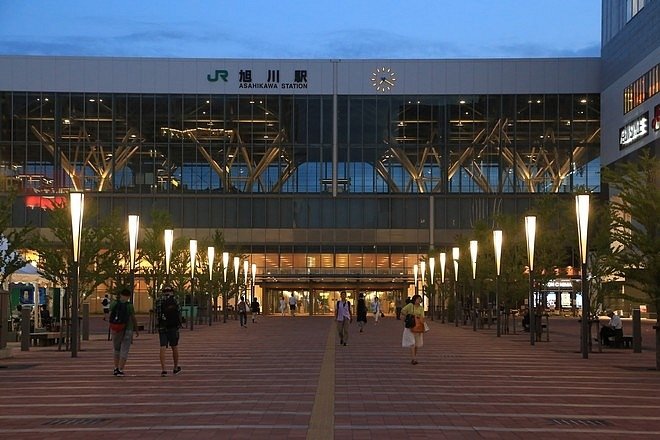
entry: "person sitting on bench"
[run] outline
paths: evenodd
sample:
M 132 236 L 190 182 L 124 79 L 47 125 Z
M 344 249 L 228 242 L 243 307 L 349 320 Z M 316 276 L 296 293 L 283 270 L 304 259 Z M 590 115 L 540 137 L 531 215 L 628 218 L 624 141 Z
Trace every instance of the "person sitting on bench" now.
M 609 323 L 603 325 L 600 331 L 600 336 L 602 344 L 608 346 L 610 345 L 609 340 L 610 336 L 615 338 L 614 344 L 615 346 L 622 343 L 623 335 L 623 331 L 622 322 L 619 316 L 615 314 L 612 310 L 608 310 L 606 315 L 610 317 Z

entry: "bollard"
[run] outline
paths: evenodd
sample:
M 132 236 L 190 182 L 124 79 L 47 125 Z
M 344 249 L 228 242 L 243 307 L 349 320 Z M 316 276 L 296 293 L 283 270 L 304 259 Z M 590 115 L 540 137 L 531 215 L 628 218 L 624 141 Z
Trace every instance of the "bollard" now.
M 89 341 L 90 330 L 89 315 L 89 311 L 90 307 L 89 303 L 83 303 L 82 308 L 82 341 Z
M 24 306 L 21 311 L 21 351 L 29 351 L 31 342 L 30 332 L 31 308 Z
M 633 349 L 634 353 L 642 353 L 642 344 L 641 321 L 641 313 L 639 308 L 633 309 L 633 317 L 632 321 L 633 329 Z

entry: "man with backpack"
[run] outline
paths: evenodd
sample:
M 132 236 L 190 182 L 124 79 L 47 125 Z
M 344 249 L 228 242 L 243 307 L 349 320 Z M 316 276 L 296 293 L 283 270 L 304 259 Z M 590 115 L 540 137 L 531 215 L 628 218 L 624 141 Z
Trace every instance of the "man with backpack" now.
M 181 371 L 179 364 L 179 354 L 178 350 L 179 334 L 179 329 L 181 325 L 181 309 L 171 286 L 165 286 L 156 302 L 156 307 L 155 311 L 157 318 L 158 328 L 160 343 L 160 354 L 161 376 L 167 376 L 167 371 L 165 365 L 165 354 L 168 346 L 172 347 L 173 364 L 174 362 L 173 374 L 178 375 Z
M 130 301 L 131 293 L 129 289 L 124 289 L 120 292 L 119 299 L 110 304 L 110 312 L 109 323 L 112 333 L 112 337 L 114 352 L 114 370 L 113 374 L 118 377 L 124 377 L 124 368 L 133 338 L 134 333 L 137 338 L 139 335 L 137 322 L 133 305 Z

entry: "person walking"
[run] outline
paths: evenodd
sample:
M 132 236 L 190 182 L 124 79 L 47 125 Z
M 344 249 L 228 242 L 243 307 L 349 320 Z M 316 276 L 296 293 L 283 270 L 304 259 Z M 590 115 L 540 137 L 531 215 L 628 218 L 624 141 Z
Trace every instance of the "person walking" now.
M 421 303 L 422 298 L 418 293 L 412 297 L 412 301 L 402 308 L 402 316 L 412 315 L 413 322 L 417 322 L 414 327 L 404 326 L 402 340 L 402 347 L 411 349 L 411 363 L 414 365 L 418 364 L 417 357 L 418 349 L 423 346 L 424 320 L 424 309 Z M 421 322 L 421 331 L 419 325 Z
M 295 317 L 296 310 L 297 306 L 297 300 L 295 296 L 295 293 L 292 292 L 290 297 L 289 298 L 289 305 L 290 311 L 292 316 Z
M 114 369 L 113 374 L 118 377 L 124 377 L 124 369 L 133 339 L 133 335 L 139 337 L 137 322 L 133 305 L 130 301 L 131 293 L 129 289 L 123 289 L 120 293 L 118 300 L 111 303 L 109 309 L 109 320 L 112 333 Z
M 364 293 L 360 292 L 358 297 L 357 306 L 357 323 L 360 330 L 358 331 L 363 332 L 364 327 L 367 323 L 367 308 Z
M 378 297 L 376 295 L 371 305 L 372 312 L 374 315 L 374 325 L 378 323 L 379 318 L 381 314 L 381 305 Z
M 240 322 L 241 327 L 246 328 L 247 328 L 247 309 L 248 307 L 245 301 L 245 297 L 241 296 L 239 303 L 237 304 L 237 308 L 239 316 Z
M 252 298 L 251 304 L 250 306 L 252 314 L 252 322 L 256 324 L 256 318 L 257 316 L 260 312 L 260 305 L 256 296 Z
M 397 298 L 395 303 L 395 307 L 396 319 L 399 320 L 401 319 L 402 303 L 401 298 Z
M 180 373 L 178 344 L 179 342 L 179 330 L 181 326 L 181 309 L 177 299 L 171 286 L 165 286 L 156 302 L 155 311 L 156 309 L 157 322 L 160 344 L 160 354 L 161 376 L 167 376 L 167 372 L 165 364 L 166 351 L 168 346 L 172 348 L 173 366 L 173 374 L 176 375 Z
M 110 309 L 109 308 L 110 304 L 110 300 L 108 294 L 105 294 L 104 297 L 101 302 L 103 313 L 104 315 L 103 320 L 106 321 L 108 317 Z
M 287 309 L 286 301 L 283 295 L 280 298 L 279 302 L 280 304 L 279 309 L 282 317 L 286 315 L 286 307 Z
M 335 312 L 337 324 L 337 328 L 340 339 L 340 345 L 346 346 L 348 341 L 349 333 L 349 325 L 352 321 L 351 308 L 350 303 L 346 299 L 346 291 L 341 291 L 340 295 L 340 299 L 337 303 Z

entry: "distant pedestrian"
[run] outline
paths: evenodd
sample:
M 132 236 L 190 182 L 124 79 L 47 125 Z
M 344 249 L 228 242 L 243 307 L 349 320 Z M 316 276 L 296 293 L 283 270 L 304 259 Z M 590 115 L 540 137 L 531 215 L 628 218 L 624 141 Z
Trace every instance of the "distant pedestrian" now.
M 295 317 L 295 315 L 297 307 L 297 300 L 294 293 L 292 292 L 290 297 L 289 298 L 289 306 L 290 312 L 293 317 Z
M 256 318 L 257 316 L 260 312 L 260 305 L 256 296 L 252 298 L 252 301 L 250 306 L 252 314 L 252 322 L 256 324 Z
M 395 305 L 396 319 L 399 320 L 401 319 L 402 303 L 401 299 L 397 297 Z
M 346 301 L 346 292 L 341 290 L 340 296 L 340 300 L 337 302 L 335 314 L 337 323 L 337 328 L 340 339 L 340 345 L 346 346 L 348 341 L 349 333 L 349 325 L 352 321 L 351 308 L 350 302 Z
M 240 322 L 241 327 L 247 328 L 247 311 L 248 307 L 245 301 L 245 297 L 241 296 L 239 303 L 237 304 L 237 308 L 239 316 Z
M 178 344 L 179 342 L 179 330 L 181 326 L 181 309 L 177 299 L 171 286 L 165 286 L 156 302 L 155 308 L 156 312 L 158 329 L 160 344 L 160 354 L 161 376 L 166 376 L 167 372 L 165 364 L 165 358 L 167 347 L 171 347 L 173 360 L 173 374 L 176 375 L 180 373 Z
M 377 324 L 382 312 L 381 311 L 381 305 L 378 297 L 376 296 L 375 296 L 371 305 L 371 309 L 373 314 L 374 314 L 374 324 Z
M 114 375 L 120 377 L 124 376 L 124 369 L 132 342 L 134 336 L 139 337 L 137 322 L 133 305 L 130 301 L 131 293 L 129 289 L 124 289 L 120 292 L 119 299 L 110 304 L 110 309 L 109 320 L 112 333 L 112 337 L 114 352 Z
M 416 293 L 412 298 L 410 303 L 403 307 L 402 312 L 402 316 L 412 315 L 416 321 L 421 320 L 422 324 L 422 331 L 420 332 L 413 327 L 409 328 L 404 326 L 402 340 L 402 347 L 407 348 L 411 348 L 411 362 L 414 366 L 418 363 L 417 358 L 418 349 L 423 346 L 423 331 L 424 308 L 421 304 L 422 297 Z
M 285 299 L 284 296 L 281 296 L 279 302 L 280 304 L 279 309 L 282 317 L 286 315 L 287 304 Z
M 363 332 L 364 327 L 367 323 L 367 308 L 364 293 L 360 292 L 358 297 L 356 314 L 357 316 L 357 323 L 360 330 L 358 331 Z
M 108 317 L 110 309 L 110 300 L 108 294 L 105 294 L 104 297 L 101 302 L 102 307 L 104 316 L 102 320 L 106 321 Z

